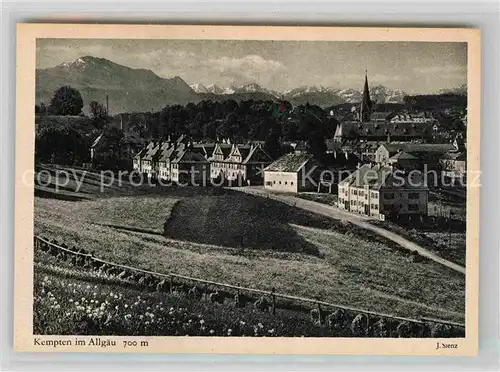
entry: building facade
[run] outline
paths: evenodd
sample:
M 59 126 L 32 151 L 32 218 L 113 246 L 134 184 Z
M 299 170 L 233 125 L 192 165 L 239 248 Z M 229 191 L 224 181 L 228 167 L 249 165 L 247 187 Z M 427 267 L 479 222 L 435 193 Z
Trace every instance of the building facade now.
M 264 169 L 264 188 L 270 191 L 279 192 L 296 193 L 306 191 L 312 191 L 316 190 L 320 171 L 319 166 L 311 154 L 301 153 L 289 153 L 279 158 Z
M 391 167 L 376 165 L 366 164 L 361 166 L 338 184 L 338 204 L 339 208 L 355 213 L 372 217 L 383 220 L 387 218 L 393 219 L 406 218 L 414 218 L 428 215 L 428 195 L 429 191 L 422 177 L 417 174 L 398 173 Z
M 171 181 L 175 183 L 183 185 L 202 186 L 206 186 L 210 185 L 210 163 L 205 157 L 196 151 L 195 151 L 189 146 L 184 146 L 182 149 L 178 150 L 176 156 L 171 162 Z
M 262 184 L 263 180 L 263 169 L 272 162 L 272 158 L 263 150 L 261 144 L 252 144 L 235 144 L 231 145 L 225 144 L 217 144 L 214 149 L 213 153 L 209 160 L 211 164 L 211 178 L 216 179 L 221 178 L 230 181 L 234 181 L 239 179 L 243 180 L 247 184 Z

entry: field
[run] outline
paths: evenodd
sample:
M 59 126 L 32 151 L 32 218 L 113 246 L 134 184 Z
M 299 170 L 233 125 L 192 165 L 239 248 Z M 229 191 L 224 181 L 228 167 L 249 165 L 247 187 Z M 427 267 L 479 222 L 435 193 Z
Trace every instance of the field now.
M 92 335 L 171 336 L 181 335 L 196 336 L 299 336 L 305 334 L 313 336 L 334 336 L 326 327 L 315 325 L 306 314 L 281 310 L 274 316 L 249 307 L 245 308 L 237 308 L 229 304 L 221 304 L 204 301 L 191 300 L 181 293 L 163 293 L 143 291 L 126 285 L 118 280 L 105 278 L 73 268 L 42 256 L 37 254 L 37 263 L 35 268 L 34 309 L 34 334 L 55 335 Z
M 298 197 L 303 199 L 310 200 L 329 205 L 335 205 L 338 199 L 338 195 L 334 194 L 324 193 L 302 192 L 297 194 Z
M 277 292 L 312 298 L 395 315 L 413 317 L 420 315 L 464 322 L 465 281 L 463 276 L 431 261 L 413 262 L 410 255 L 349 225 L 289 207 L 272 200 L 238 194 L 227 190 L 156 188 L 150 190 L 109 187 L 102 195 L 94 192 L 91 179 L 79 192 L 88 199 L 77 201 L 61 200 L 45 196 L 35 198 L 35 233 L 71 245 L 77 245 L 94 252 L 96 256 L 115 262 L 166 273 L 171 272 L 211 280 L 266 290 L 275 287 Z M 292 237 L 288 245 L 282 244 L 286 235 Z M 167 220 L 167 237 L 163 236 L 164 224 Z
M 462 266 L 466 265 L 466 236 L 465 227 L 462 221 L 456 221 L 453 228 L 449 232 L 447 228 L 447 222 L 442 219 L 428 221 L 419 226 L 402 224 L 391 221 L 370 221 L 371 224 L 382 227 L 388 230 L 395 232 L 409 240 L 414 242 L 442 257 L 448 260 L 456 263 Z

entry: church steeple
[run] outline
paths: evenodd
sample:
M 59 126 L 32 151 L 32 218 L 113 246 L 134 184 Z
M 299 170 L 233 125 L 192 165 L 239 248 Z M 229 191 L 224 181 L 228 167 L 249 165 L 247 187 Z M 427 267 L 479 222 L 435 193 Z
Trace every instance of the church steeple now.
M 369 91 L 367 75 L 367 70 L 365 70 L 365 80 L 363 92 L 362 101 L 360 109 L 360 121 L 362 122 L 366 122 L 370 121 L 371 117 L 372 108 L 372 104 Z

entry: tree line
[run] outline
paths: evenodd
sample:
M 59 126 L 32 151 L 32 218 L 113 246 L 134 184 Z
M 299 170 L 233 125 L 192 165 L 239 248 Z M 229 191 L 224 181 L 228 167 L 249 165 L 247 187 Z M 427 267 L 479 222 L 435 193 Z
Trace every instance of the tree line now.
M 338 122 L 319 106 L 307 104 L 294 107 L 287 101 L 275 101 L 249 100 L 238 102 L 234 100 L 218 101 L 204 100 L 197 103 L 189 103 L 185 105 L 167 105 L 160 112 L 137 113 L 129 113 L 130 124 L 126 130 L 132 132 L 142 140 L 157 140 L 187 135 L 194 141 L 220 141 L 227 138 L 233 142 L 262 141 L 271 156 L 276 157 L 287 151 L 283 146 L 284 141 L 305 141 L 312 152 L 320 158 L 325 151 L 325 139 L 333 136 Z M 56 90 L 48 108 L 42 104 L 36 106 L 35 110 L 38 115 L 82 115 L 83 101 L 79 92 L 73 88 L 66 86 Z M 94 101 L 89 104 L 90 112 L 89 118 L 91 125 L 90 131 L 96 138 L 99 132 L 111 132 L 110 139 L 122 138 L 124 133 L 117 133 L 105 108 L 99 103 Z M 73 143 L 78 136 L 66 128 L 52 129 L 39 137 L 41 150 L 49 143 L 57 148 L 57 143 L 72 136 Z M 91 139 L 87 133 L 80 133 L 80 137 Z

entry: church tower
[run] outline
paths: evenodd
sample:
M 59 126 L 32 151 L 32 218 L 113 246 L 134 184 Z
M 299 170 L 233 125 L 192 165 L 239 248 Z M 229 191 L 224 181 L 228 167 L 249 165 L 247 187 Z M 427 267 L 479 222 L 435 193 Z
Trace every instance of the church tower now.
M 360 109 L 360 121 L 363 122 L 368 122 L 371 120 L 372 104 L 369 91 L 367 75 L 367 71 L 365 69 L 365 80 L 363 92 L 362 101 Z

